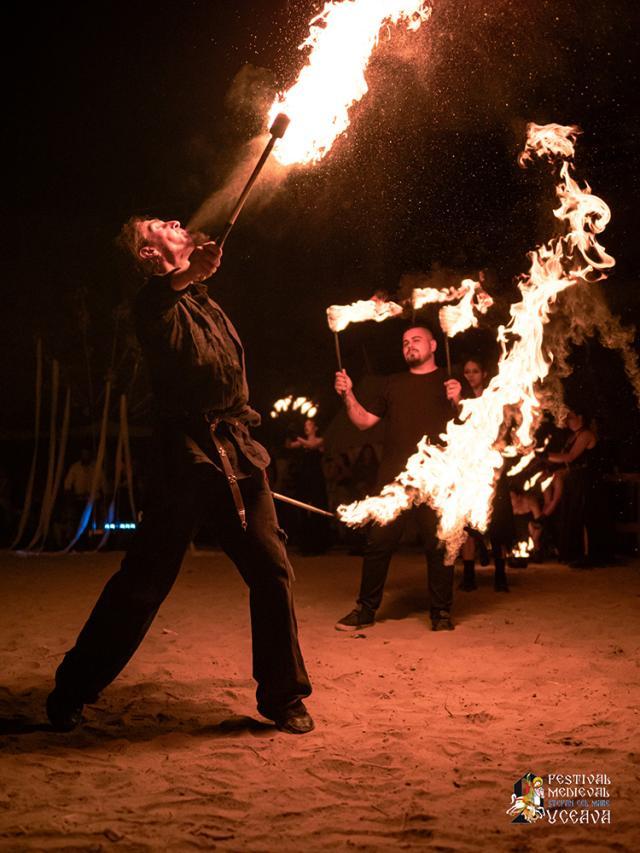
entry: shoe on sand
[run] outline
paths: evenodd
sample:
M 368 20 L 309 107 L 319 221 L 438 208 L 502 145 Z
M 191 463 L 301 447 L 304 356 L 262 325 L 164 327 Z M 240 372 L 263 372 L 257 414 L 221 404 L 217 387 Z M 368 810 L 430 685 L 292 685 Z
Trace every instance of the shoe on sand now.
M 73 700 L 61 692 L 57 687 L 47 696 L 46 709 L 47 715 L 53 729 L 59 732 L 69 732 L 76 728 L 78 724 L 82 721 L 83 704 Z
M 449 611 L 441 610 L 431 613 L 432 631 L 450 631 L 454 630 L 454 625 L 451 619 Z
M 355 608 L 348 614 L 338 621 L 335 625 L 336 630 L 343 631 L 353 631 L 369 627 L 373 625 L 375 620 L 375 612 L 366 607 L 360 606 Z
M 314 730 L 315 724 L 302 700 L 294 705 L 285 709 L 277 715 L 274 719 L 277 729 L 286 733 L 299 735 L 308 733 Z

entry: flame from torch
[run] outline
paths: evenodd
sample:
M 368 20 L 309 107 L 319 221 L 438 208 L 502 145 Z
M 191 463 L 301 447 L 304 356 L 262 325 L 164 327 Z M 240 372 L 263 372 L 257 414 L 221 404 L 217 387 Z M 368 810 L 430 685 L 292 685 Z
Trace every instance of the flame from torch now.
M 462 401 L 460 422 L 449 421 L 442 446 L 432 446 L 423 438 L 404 471 L 377 496 L 337 508 L 340 518 L 349 525 L 355 526 L 374 520 L 384 524 L 412 505 L 428 502 L 437 510 L 440 520 L 438 535 L 446 544 L 448 561 L 453 561 L 463 540 L 465 526 L 485 531 L 490 518 L 495 479 L 502 465 L 502 456 L 495 444 L 506 405 L 518 404 L 523 418 L 515 437 L 529 451 L 538 409 L 535 385 L 548 374 L 551 357 L 543 348 L 543 329 L 557 295 L 568 287 L 606 277 L 605 271 L 615 263 L 596 239 L 611 217 L 605 202 L 592 194 L 588 184 L 582 189 L 570 174 L 570 163 L 579 129 L 574 126 L 550 125 L 542 127 L 530 124 L 527 129 L 527 141 L 521 160 L 522 164 L 536 156 L 562 162 L 556 193 L 561 205 L 553 213 L 565 224 L 566 233 L 530 253 L 531 271 L 520 280 L 521 301 L 511 306 L 509 326 L 499 328 L 498 337 L 502 350 L 498 371 L 481 397 Z

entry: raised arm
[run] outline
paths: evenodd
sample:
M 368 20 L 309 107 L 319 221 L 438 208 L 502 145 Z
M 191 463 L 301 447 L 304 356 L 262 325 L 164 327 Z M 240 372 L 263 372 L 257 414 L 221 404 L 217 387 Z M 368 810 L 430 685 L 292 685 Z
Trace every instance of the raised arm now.
M 365 430 L 374 426 L 380 421 L 379 417 L 367 411 L 357 400 L 353 392 L 353 386 L 352 381 L 345 370 L 336 372 L 334 386 L 336 391 L 343 399 L 345 403 L 347 414 L 351 422 L 360 430 Z
M 171 276 L 171 288 L 176 291 L 181 291 L 194 282 L 201 282 L 207 279 L 216 272 L 221 263 L 222 250 L 213 242 L 208 242 L 195 248 L 189 257 L 187 265 L 174 271 Z

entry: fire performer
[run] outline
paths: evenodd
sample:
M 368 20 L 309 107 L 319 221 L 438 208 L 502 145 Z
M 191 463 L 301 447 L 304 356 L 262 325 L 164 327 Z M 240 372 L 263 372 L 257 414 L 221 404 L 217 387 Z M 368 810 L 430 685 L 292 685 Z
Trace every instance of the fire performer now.
M 242 345 L 232 324 L 201 283 L 218 270 L 222 254 L 219 246 L 183 229 L 179 222 L 133 217 L 122 229 L 121 240 L 149 278 L 137 295 L 135 305 L 136 330 L 146 357 L 158 410 L 156 467 L 161 470 L 161 487 L 154 491 L 154 505 L 148 508 L 118 572 L 108 582 L 75 644 L 57 670 L 55 688 L 48 698 L 46 712 L 57 730 L 71 730 L 80 721 L 83 704 L 95 701 L 102 690 L 116 678 L 137 649 L 176 578 L 195 527 L 207 509 L 218 535 L 219 543 L 238 568 L 249 589 L 253 645 L 253 673 L 257 683 L 257 710 L 283 731 L 301 735 L 315 728 L 302 700 L 312 692 L 299 646 L 291 587 L 292 572 L 265 475 L 269 459 L 266 450 L 250 436 L 249 427 L 259 423 L 259 415 L 249 407 Z
M 435 360 L 436 340 L 427 326 L 415 325 L 405 331 L 402 339 L 403 353 L 409 371 L 389 376 L 380 397 L 368 403 L 365 409 L 354 396 L 352 381 L 344 370 L 337 372 L 335 378 L 335 391 L 344 398 L 349 420 L 362 431 L 372 427 L 385 417 L 386 427 L 382 458 L 378 474 L 379 484 L 389 483 L 401 471 L 424 435 L 436 444 L 460 400 L 461 386 L 457 379 L 447 378 L 445 371 L 437 366 Z M 336 629 L 345 631 L 356 630 L 372 625 L 381 602 L 391 557 L 399 544 L 409 515 L 413 514 L 422 538 L 427 562 L 432 630 L 452 630 L 453 565 L 445 565 L 443 549 L 436 536 L 438 519 L 434 510 L 425 503 L 402 512 L 393 522 L 383 526 L 373 524 L 369 531 L 362 568 L 361 585 L 356 607 L 336 623 Z

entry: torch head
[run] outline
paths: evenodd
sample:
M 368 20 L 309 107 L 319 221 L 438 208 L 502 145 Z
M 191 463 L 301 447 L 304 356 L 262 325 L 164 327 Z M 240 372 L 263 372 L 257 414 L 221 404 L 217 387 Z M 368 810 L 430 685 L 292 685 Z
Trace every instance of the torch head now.
M 283 137 L 290 122 L 290 118 L 284 113 L 278 113 L 274 120 L 269 132 L 275 140 Z

